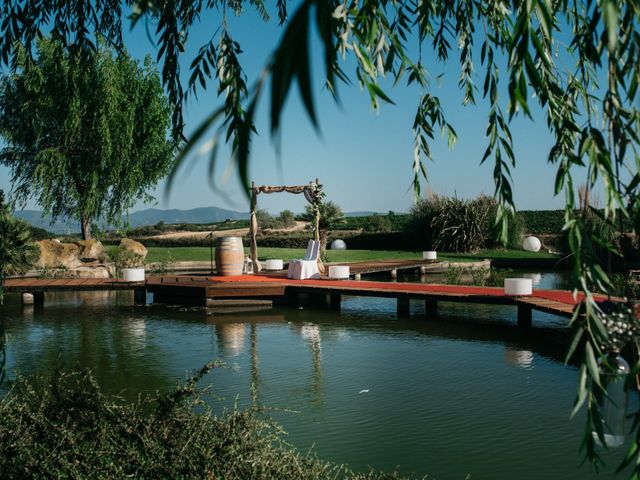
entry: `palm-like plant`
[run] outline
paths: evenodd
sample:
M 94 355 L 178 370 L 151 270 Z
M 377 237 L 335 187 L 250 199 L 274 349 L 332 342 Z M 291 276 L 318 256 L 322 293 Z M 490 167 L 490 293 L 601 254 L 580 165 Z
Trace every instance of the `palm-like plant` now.
M 334 229 L 345 221 L 344 214 L 340 206 L 331 201 L 319 203 L 319 209 L 320 213 L 319 226 L 320 252 L 321 258 L 324 258 L 329 232 L 332 229 Z M 303 216 L 304 219 L 313 223 L 315 216 L 314 210 L 312 205 L 307 205 L 305 214 Z
M 6 275 L 23 273 L 33 265 L 37 255 L 37 248 L 31 241 L 31 233 L 28 224 L 22 220 L 13 217 L 9 205 L 5 203 L 3 193 L 0 189 L 0 304 L 3 300 L 3 289 L 4 279 Z

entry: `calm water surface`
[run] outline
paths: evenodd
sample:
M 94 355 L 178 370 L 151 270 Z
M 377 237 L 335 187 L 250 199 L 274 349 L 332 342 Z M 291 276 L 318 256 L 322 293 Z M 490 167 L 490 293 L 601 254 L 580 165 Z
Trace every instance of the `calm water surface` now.
M 568 419 L 576 388 L 576 369 L 563 363 L 566 344 L 565 319 L 534 312 L 533 324 L 546 326 L 526 335 L 516 330 L 514 307 L 441 304 L 438 319 L 425 319 L 422 302 L 413 303 L 411 317 L 396 319 L 394 300 L 346 298 L 341 313 L 289 307 L 251 313 L 223 314 L 203 309 L 186 309 L 157 306 L 132 307 L 132 294 L 100 293 L 47 295 L 44 312 L 23 311 L 16 296 L 10 296 L 0 313 L 8 319 L 8 368 L 27 374 L 50 371 L 59 367 L 89 366 L 104 389 L 131 398 L 142 392 L 168 391 L 187 374 L 212 359 L 224 360 L 226 368 L 213 371 L 204 380 L 222 400 L 211 399 L 215 408 L 251 404 L 251 384 L 256 384 L 259 403 L 273 409 L 272 416 L 289 432 L 288 441 L 302 451 L 314 450 L 322 459 L 349 464 L 357 470 L 398 468 L 399 472 L 441 479 L 505 479 L 570 479 L 613 478 L 611 473 L 595 475 L 588 466 L 579 467 L 579 446 L 583 425 L 582 418 Z M 564 280 L 556 274 L 542 274 L 540 288 L 561 288 Z M 622 451 L 611 450 L 608 471 L 612 471 Z

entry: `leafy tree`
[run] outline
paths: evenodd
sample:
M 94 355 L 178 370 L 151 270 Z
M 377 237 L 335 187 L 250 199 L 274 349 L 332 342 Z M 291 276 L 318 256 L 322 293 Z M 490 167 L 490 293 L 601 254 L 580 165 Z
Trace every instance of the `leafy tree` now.
M 603 389 L 597 359 L 605 360 L 609 333 L 591 291 L 595 288 L 611 292 L 611 281 L 581 222 L 576 220 L 574 177 L 586 175 L 589 189 L 600 187 L 604 193 L 603 219 L 614 226 L 628 220 L 636 234 L 640 231 L 640 175 L 638 171 L 640 139 L 638 88 L 640 81 L 640 0 L 494 0 L 443 0 L 402 2 L 395 0 L 302 0 L 289 19 L 286 0 L 276 0 L 278 18 L 284 29 L 278 46 L 254 84 L 248 88 L 239 59 L 241 48 L 233 39 L 226 17 L 227 8 L 240 14 L 245 6 L 253 8 L 266 20 L 269 16 L 263 0 L 222 2 L 220 30 L 196 52 L 186 89 L 182 84 L 179 57 L 185 49 L 191 28 L 204 14 L 219 7 L 217 2 L 133 0 L 133 24 L 142 19 L 155 23 L 163 78 L 173 110 L 173 134 L 176 139 L 183 133 L 182 104 L 186 94 L 192 95 L 214 78 L 223 101 L 191 137 L 179 158 L 179 164 L 209 129 L 219 127 L 232 146 L 243 182 L 249 185 L 248 163 L 256 104 L 270 86 L 270 131 L 279 134 L 283 108 L 291 88 L 296 85 L 312 124 L 317 124 L 310 69 L 309 32 L 318 32 L 321 41 L 327 90 L 337 98 L 340 82 L 355 79 L 370 98 L 374 108 L 392 99 L 379 85 L 383 76 L 416 87 L 416 113 L 412 131 L 415 144 L 412 161 L 414 190 L 419 194 L 421 177 L 427 178 L 425 159 L 432 159 L 431 145 L 437 131 L 444 131 L 452 145 L 457 136 L 430 84 L 431 73 L 443 63 L 459 61 L 458 84 L 465 104 L 474 104 L 480 94 L 488 105 L 487 146 L 480 162 L 492 161 L 502 239 L 507 239 L 509 219 L 514 211 L 510 171 L 516 164 L 509 124 L 517 115 L 532 117 L 535 108 L 544 115 L 553 143 L 546 160 L 556 169 L 555 192 L 566 196 L 565 229 L 574 261 L 574 282 L 585 298 L 582 310 L 570 322 L 575 332 L 568 357 L 581 352 L 576 409 L 587 406 L 587 428 L 601 424 L 597 393 Z M 122 7 L 130 2 L 66 2 L 43 0 L 39 2 L 10 2 L 0 12 L 0 59 L 6 65 L 21 65 L 14 46 L 24 44 L 28 53 L 44 28 L 85 57 L 96 47 L 92 33 L 104 33 L 113 44 L 122 47 Z M 640 477 L 640 449 L 634 447 L 624 461 L 634 464 L 633 474 Z M 598 461 L 594 437 L 587 433 L 584 450 L 592 461 Z M 640 442 L 640 422 L 635 421 L 636 445 Z M 638 370 L 632 367 L 629 379 Z
M 275 220 L 271 214 L 265 209 L 258 209 L 256 212 L 256 217 L 259 227 L 261 231 L 265 229 L 273 228 L 274 226 Z
M 23 50 L 16 58 L 16 73 L 4 76 L 0 84 L 0 133 L 7 143 L 0 153 L 0 162 L 11 168 L 14 196 L 21 201 L 33 196 L 47 213 L 55 218 L 61 215 L 74 216 L 80 220 L 83 238 L 89 239 L 92 221 L 104 218 L 113 223 L 120 223 L 121 214 L 141 198 L 150 199 L 146 191 L 168 173 L 173 161 L 173 145 L 167 138 L 169 123 L 169 109 L 160 81 L 148 57 L 142 67 L 124 53 L 117 55 L 102 46 L 85 57 L 77 57 L 67 51 L 60 42 L 43 40 L 37 44 L 36 58 L 32 61 Z
M 13 217 L 11 211 L 10 205 L 5 202 L 3 190 L 0 190 L 0 304 L 3 304 L 3 291 L 4 279 L 6 275 L 23 273 L 29 269 L 33 264 L 37 255 L 37 247 L 31 241 L 31 232 L 28 224 L 22 220 Z
M 277 218 L 278 223 L 284 228 L 288 228 L 292 227 L 296 224 L 295 217 L 294 213 L 289 210 L 282 210 Z
M 389 212 L 390 214 L 389 216 L 385 216 L 374 214 L 368 218 L 368 220 L 364 227 L 364 231 L 369 232 L 389 232 L 392 230 L 392 226 L 390 218 L 394 216 L 393 212 Z

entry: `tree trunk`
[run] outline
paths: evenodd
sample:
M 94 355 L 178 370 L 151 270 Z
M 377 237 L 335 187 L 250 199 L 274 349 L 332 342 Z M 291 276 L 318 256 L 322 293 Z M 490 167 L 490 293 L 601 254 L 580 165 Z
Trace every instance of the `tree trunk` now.
M 90 227 L 90 219 L 82 215 L 81 218 L 81 231 L 83 240 L 88 240 L 92 238 L 91 236 Z
M 319 233 L 320 249 L 320 258 L 324 260 L 326 257 L 326 251 L 329 234 L 329 230 L 327 229 L 321 229 Z

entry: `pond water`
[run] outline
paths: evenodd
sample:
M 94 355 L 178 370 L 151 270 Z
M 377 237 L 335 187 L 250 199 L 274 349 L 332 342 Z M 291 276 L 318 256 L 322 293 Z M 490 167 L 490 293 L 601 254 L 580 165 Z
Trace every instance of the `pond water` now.
M 576 368 L 563 364 L 567 338 L 564 319 L 534 311 L 533 324 L 545 327 L 526 334 L 515 328 L 515 307 L 440 304 L 438 319 L 426 319 L 422 302 L 413 303 L 411 317 L 396 319 L 394 300 L 345 298 L 341 313 L 283 306 L 260 312 L 225 314 L 213 311 L 156 306 L 134 307 L 128 293 L 99 292 L 47 295 L 44 311 L 22 310 L 17 296 L 9 295 L 0 313 L 8 319 L 8 369 L 26 374 L 47 372 L 60 367 L 89 366 L 104 389 L 133 399 L 140 392 L 167 391 L 188 374 L 212 359 L 221 359 L 227 366 L 213 371 L 203 380 L 220 399 L 210 400 L 216 409 L 252 403 L 251 384 L 260 404 L 273 409 L 270 414 L 288 431 L 287 441 L 303 452 L 311 450 L 323 459 L 343 463 L 364 471 L 370 467 L 441 479 L 498 479 L 527 478 L 572 479 L 609 478 L 623 454 L 620 448 L 607 452 L 608 468 L 598 476 L 587 465 L 580 467 L 579 447 L 583 430 L 583 418 L 569 419 L 576 388 Z M 559 288 L 565 285 L 561 275 L 544 273 L 539 288 Z

